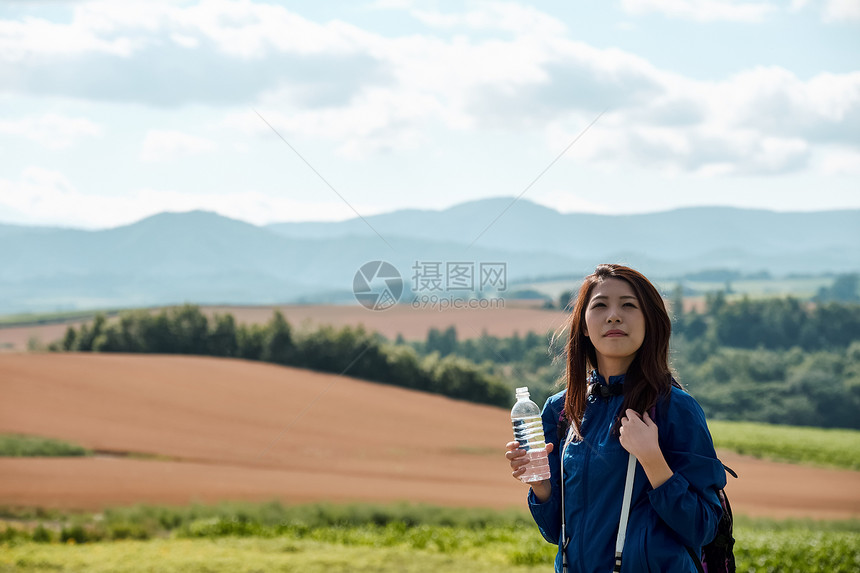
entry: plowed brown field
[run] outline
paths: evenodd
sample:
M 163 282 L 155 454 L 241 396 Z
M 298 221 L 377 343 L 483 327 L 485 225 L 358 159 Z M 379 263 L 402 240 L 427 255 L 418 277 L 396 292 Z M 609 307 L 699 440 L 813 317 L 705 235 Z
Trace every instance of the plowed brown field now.
M 183 504 L 194 501 L 282 499 L 287 502 L 334 501 L 407 501 L 459 506 L 524 507 L 525 486 L 512 479 L 502 451 L 510 433 L 507 411 L 348 378 L 253 362 L 181 356 L 6 353 L 0 356 L 0 432 L 15 432 L 63 438 L 102 452 L 91 458 L 0 459 L 0 505 L 90 508 L 142 502 Z M 724 461 L 742 475 L 727 487 L 737 514 L 839 518 L 860 516 L 860 472 L 818 469 L 765 462 L 723 453 Z M 128 458 L 128 452 L 147 455 Z
M 485 331 L 491 335 L 505 337 L 518 333 L 523 335 L 530 331 L 542 334 L 563 325 L 565 316 L 563 312 L 535 308 L 535 303 L 523 301 L 506 301 L 506 308 L 484 309 L 446 309 L 442 311 L 430 308 L 415 309 L 408 305 L 398 305 L 384 311 L 371 311 L 359 305 L 313 305 L 200 307 L 209 316 L 216 314 L 232 314 L 238 323 L 257 324 L 268 322 L 277 308 L 281 311 L 289 323 L 296 327 L 326 325 L 342 326 L 363 324 L 367 330 L 378 332 L 393 340 L 399 333 L 409 340 L 424 340 L 430 328 L 444 329 L 454 325 L 460 339 L 477 338 Z M 85 321 L 71 321 L 61 324 L 53 324 L 0 327 L 0 351 L 25 351 L 31 339 L 45 345 L 61 339 L 69 325 L 77 327 Z

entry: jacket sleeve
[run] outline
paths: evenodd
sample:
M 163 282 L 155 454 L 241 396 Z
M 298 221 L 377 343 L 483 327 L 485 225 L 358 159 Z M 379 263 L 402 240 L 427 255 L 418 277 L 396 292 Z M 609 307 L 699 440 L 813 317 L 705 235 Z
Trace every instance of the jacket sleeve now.
M 559 416 L 563 407 L 563 395 L 554 395 L 547 400 L 542 411 L 542 418 L 545 441 L 553 444 L 553 451 L 547 455 L 551 473 L 550 479 L 552 490 L 550 498 L 541 504 L 530 489 L 528 495 L 528 505 L 534 519 L 543 537 L 549 542 L 555 544 L 559 542 L 561 525 L 561 499 L 559 486 L 560 470 L 560 446 L 558 432 Z
M 725 470 L 716 455 L 703 411 L 696 401 L 683 391 L 673 391 L 663 422 L 656 420 L 662 449 L 667 462 L 674 473 L 672 477 L 648 494 L 653 508 L 659 516 L 678 536 L 686 546 L 698 548 L 712 541 L 716 534 L 722 510 L 717 491 L 726 485 Z

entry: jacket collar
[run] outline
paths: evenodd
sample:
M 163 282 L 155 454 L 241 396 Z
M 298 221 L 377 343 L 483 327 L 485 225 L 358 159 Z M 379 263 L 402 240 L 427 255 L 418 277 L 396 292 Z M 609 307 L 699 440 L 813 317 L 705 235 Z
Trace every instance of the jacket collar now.
M 614 376 L 610 376 L 608 383 L 595 369 L 590 374 L 588 378 L 587 399 L 593 403 L 598 397 L 604 400 L 608 400 L 616 396 L 621 396 L 623 392 L 624 375 Z
M 623 384 L 625 376 L 625 374 L 614 376 L 610 376 L 608 381 L 596 370 L 592 370 L 589 375 L 587 381 L 589 385 L 595 383 L 605 385 L 619 384 Z

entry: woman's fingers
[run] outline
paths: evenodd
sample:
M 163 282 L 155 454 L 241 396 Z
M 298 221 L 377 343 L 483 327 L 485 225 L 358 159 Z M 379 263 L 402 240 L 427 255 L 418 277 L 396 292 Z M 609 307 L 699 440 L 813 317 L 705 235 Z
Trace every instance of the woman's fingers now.
M 526 472 L 526 467 L 529 463 L 529 459 L 524 450 L 515 450 L 520 454 L 510 459 L 510 465 L 512 472 L 512 476 L 517 479 Z
M 526 465 L 528 464 L 529 460 L 526 450 L 520 449 L 518 442 L 509 442 L 506 446 L 507 450 L 505 456 L 509 462 L 512 472 L 512 476 L 517 479 L 526 471 Z

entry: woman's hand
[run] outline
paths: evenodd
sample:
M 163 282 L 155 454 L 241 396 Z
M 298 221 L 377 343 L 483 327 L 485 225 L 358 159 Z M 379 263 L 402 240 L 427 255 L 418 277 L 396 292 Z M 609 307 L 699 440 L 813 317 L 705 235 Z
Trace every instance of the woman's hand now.
M 651 418 L 647 411 L 641 416 L 634 410 L 628 409 L 625 416 L 621 418 L 621 425 L 619 429 L 619 439 L 621 444 L 627 451 L 635 456 L 645 471 L 653 488 L 657 488 L 670 478 L 673 474 L 660 449 L 658 437 L 658 428 Z
M 660 451 L 658 437 L 658 428 L 646 411 L 642 417 L 633 409 L 626 409 L 626 416 L 622 417 L 619 429 L 619 437 L 621 445 L 639 460 Z
M 519 448 L 518 442 L 514 441 L 506 444 L 506 452 L 505 457 L 509 461 L 512 472 L 512 476 L 519 481 L 521 476 L 525 473 L 529 459 L 527 455 L 527 451 Z M 541 502 L 548 500 L 551 494 L 551 487 L 549 479 L 536 482 L 529 483 L 537 499 Z M 554 448 L 552 443 L 546 442 L 546 450 L 548 454 L 552 452 Z

